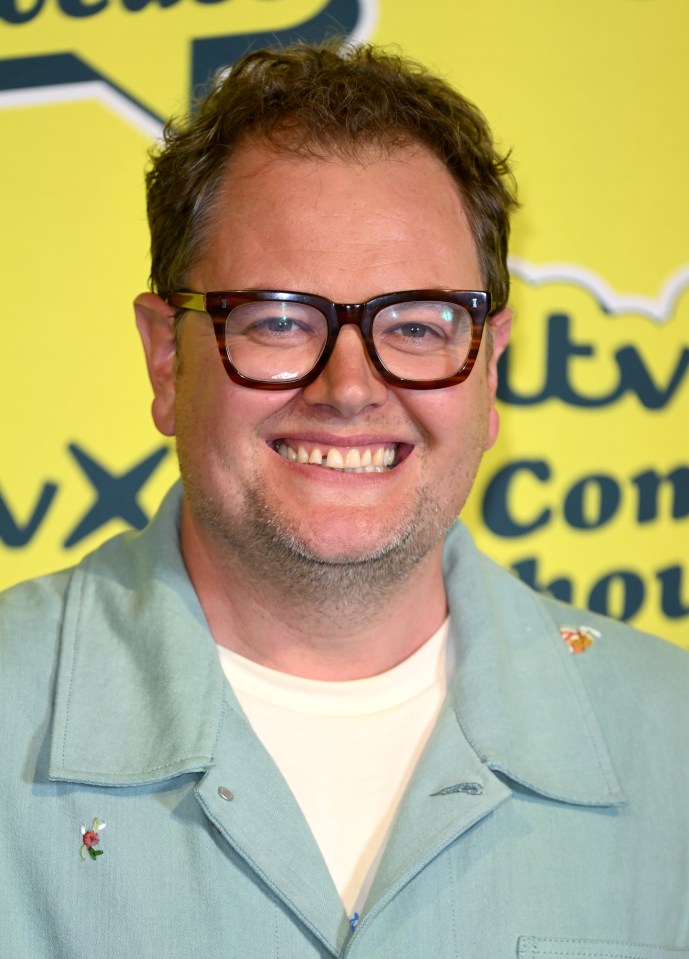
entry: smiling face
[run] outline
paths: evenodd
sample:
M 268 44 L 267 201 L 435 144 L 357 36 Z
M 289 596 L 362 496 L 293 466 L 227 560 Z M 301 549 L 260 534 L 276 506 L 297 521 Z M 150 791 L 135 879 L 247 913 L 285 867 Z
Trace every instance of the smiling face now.
M 158 355 L 158 383 L 154 412 L 158 428 L 176 437 L 186 496 L 182 546 L 241 557 L 264 572 L 294 580 L 295 568 L 286 571 L 287 556 L 301 557 L 306 563 L 350 565 L 385 555 L 389 577 L 398 579 L 423 557 L 439 557 L 442 534 L 462 508 L 484 450 L 494 441 L 498 424 L 493 408 L 496 357 L 504 345 L 508 323 L 495 325 L 494 353 L 490 357 L 486 335 L 474 369 L 465 383 L 437 390 L 417 391 L 386 385 L 373 368 L 355 326 L 343 327 L 325 372 L 303 389 L 269 392 L 246 388 L 231 381 L 223 370 L 209 317 L 189 312 L 181 323 L 177 377 L 172 376 L 172 358 Z M 359 161 L 308 159 L 274 152 L 258 144 L 247 144 L 232 157 L 204 255 L 191 272 L 190 287 L 198 291 L 257 289 L 288 290 L 320 294 L 338 302 L 359 302 L 380 294 L 410 289 L 483 289 L 473 237 L 456 186 L 443 165 L 421 146 L 397 151 L 391 157 L 370 151 Z M 148 336 L 149 369 L 156 369 L 155 346 Z

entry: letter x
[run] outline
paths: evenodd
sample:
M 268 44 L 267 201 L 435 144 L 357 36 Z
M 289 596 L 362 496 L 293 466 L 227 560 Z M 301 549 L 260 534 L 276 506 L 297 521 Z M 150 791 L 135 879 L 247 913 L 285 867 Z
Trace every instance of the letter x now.
M 137 495 L 144 484 L 168 452 L 168 446 L 161 447 L 122 476 L 113 476 L 76 444 L 69 444 L 69 450 L 97 492 L 97 500 L 64 540 L 64 548 L 72 547 L 113 518 L 120 518 L 135 528 L 140 529 L 146 525 L 148 518 L 141 508 L 137 500 Z

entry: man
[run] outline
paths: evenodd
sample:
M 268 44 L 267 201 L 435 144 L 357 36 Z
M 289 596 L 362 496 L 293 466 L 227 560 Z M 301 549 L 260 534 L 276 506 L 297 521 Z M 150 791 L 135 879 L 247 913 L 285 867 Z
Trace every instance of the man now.
M 19 957 L 165 956 L 312 957 L 689 957 L 689 765 L 686 760 L 688 662 L 685 653 L 622 626 L 534 594 L 479 553 L 456 518 L 497 429 L 495 365 L 508 339 L 506 247 L 512 198 L 508 170 L 477 110 L 447 85 L 413 65 L 373 49 L 296 48 L 247 55 L 181 127 L 170 128 L 148 176 L 153 291 L 137 298 L 136 312 L 154 392 L 153 417 L 160 432 L 177 440 L 183 490 L 174 488 L 147 531 L 117 537 L 74 569 L 9 591 L 2 606 L 4 727 L 7 731 L 2 837 L 2 956 Z

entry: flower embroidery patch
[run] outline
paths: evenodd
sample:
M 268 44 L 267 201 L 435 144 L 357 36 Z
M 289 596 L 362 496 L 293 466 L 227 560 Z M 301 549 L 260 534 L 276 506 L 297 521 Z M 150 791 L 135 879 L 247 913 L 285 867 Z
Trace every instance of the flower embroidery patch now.
M 103 855 L 103 850 L 98 850 L 93 848 L 99 844 L 100 840 L 99 832 L 103 830 L 106 826 L 106 822 L 100 823 L 97 817 L 93 821 L 92 829 L 88 830 L 82 826 L 81 830 L 82 838 L 81 856 L 85 861 L 87 854 L 95 861 L 97 857 Z
M 574 627 L 564 626 L 559 629 L 561 637 L 569 647 L 571 653 L 578 654 L 585 652 L 595 641 L 601 637 L 601 633 L 592 627 L 584 626 Z

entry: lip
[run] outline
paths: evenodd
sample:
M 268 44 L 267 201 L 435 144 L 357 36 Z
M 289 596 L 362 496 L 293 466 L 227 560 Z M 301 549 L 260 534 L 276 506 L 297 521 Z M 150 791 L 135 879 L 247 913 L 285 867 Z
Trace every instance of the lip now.
M 293 446 L 302 443 L 327 447 L 345 448 L 379 446 L 415 446 L 412 441 L 398 436 L 364 433 L 350 434 L 306 431 L 304 432 L 283 432 L 267 438 L 266 441 L 271 448 L 277 442 L 283 442 Z

